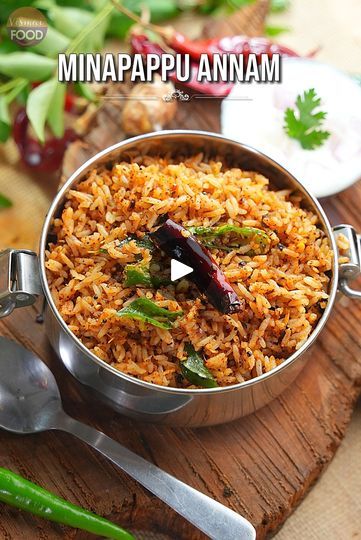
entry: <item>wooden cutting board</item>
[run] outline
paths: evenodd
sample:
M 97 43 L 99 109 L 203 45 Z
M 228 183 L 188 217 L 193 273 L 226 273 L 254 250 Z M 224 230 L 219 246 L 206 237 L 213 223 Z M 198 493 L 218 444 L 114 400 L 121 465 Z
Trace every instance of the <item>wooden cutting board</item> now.
M 256 526 L 259 540 L 275 532 L 303 497 L 331 460 L 343 437 L 361 386 L 361 302 L 340 299 L 327 326 L 313 350 L 313 358 L 292 386 L 268 406 L 248 417 L 224 426 L 194 430 L 186 430 L 134 422 L 91 400 L 84 390 L 64 369 L 47 342 L 44 327 L 34 322 L 39 306 L 16 311 L 11 317 L 0 321 L 0 334 L 20 342 L 40 356 L 52 369 L 60 385 L 66 411 L 77 418 L 94 426 L 175 476 L 247 517 Z M 20 437 L 0 432 L 0 465 L 15 471 L 68 499 L 131 529 L 142 532 L 137 538 L 152 539 L 157 532 L 172 540 L 197 540 L 205 537 L 139 485 L 92 450 L 68 435 L 55 432 L 34 436 Z M 90 539 L 91 535 L 43 521 L 0 504 L 0 537 L 9 540 L 33 539 L 56 540 L 61 538 Z M 219 131 L 219 102 L 194 99 L 180 105 L 176 119 L 171 127 Z M 361 199 L 361 183 L 323 203 L 332 223 L 349 222 L 361 231 L 361 216 L 354 202 Z M 97 137 L 92 134 L 78 159 L 96 151 Z M 107 130 L 117 136 L 116 118 L 109 115 Z

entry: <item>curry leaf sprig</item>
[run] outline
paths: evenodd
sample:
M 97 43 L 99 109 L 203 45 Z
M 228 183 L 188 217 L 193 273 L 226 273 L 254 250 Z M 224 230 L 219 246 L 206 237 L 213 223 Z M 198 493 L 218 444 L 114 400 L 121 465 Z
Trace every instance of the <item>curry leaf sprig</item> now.
M 135 23 L 130 18 L 114 9 L 110 0 L 68 0 L 60 2 L 56 0 L 32 0 L 29 4 L 45 13 L 48 23 L 47 35 L 40 43 L 24 48 L 6 37 L 6 23 L 8 18 L 15 9 L 14 2 L 2 0 L 0 12 L 1 35 L 0 50 L 0 142 L 5 142 L 11 135 L 11 125 L 12 121 L 9 107 L 15 99 L 26 107 L 31 125 L 38 139 L 43 142 L 45 138 L 45 125 L 49 126 L 55 137 L 62 137 L 64 130 L 64 102 L 66 91 L 66 83 L 59 83 L 57 79 L 57 57 L 59 53 L 89 53 L 102 50 L 106 37 L 125 38 L 130 28 Z M 139 15 L 145 10 L 152 22 L 159 22 L 176 17 L 183 11 L 203 11 L 204 7 L 208 13 L 215 13 L 222 7 L 234 11 L 242 5 L 254 2 L 254 0 L 195 0 L 184 2 L 177 0 L 123 0 L 122 5 Z M 90 101 L 96 101 L 94 94 L 86 83 L 78 83 L 73 86 L 77 93 Z M 34 83 L 38 85 L 33 89 Z
M 287 108 L 285 112 L 284 119 L 285 124 L 284 129 L 288 136 L 299 141 L 303 149 L 312 150 L 322 145 L 330 137 L 330 132 L 319 129 L 322 125 L 327 113 L 323 111 L 314 111 L 321 105 L 321 99 L 316 94 L 315 90 L 312 88 L 303 92 L 303 95 L 298 95 L 296 101 L 297 112 L 291 108 Z
M 117 312 L 117 316 L 138 320 L 152 325 L 159 328 L 169 330 L 173 327 L 174 321 L 183 314 L 183 311 L 170 311 L 159 306 L 154 302 L 146 298 L 138 298 L 130 303 L 130 304 Z
M 62 137 L 64 133 L 64 103 L 67 84 L 58 82 L 57 75 L 57 62 L 54 56 L 64 50 L 66 54 L 83 50 L 89 51 L 100 49 L 103 44 L 106 28 L 106 23 L 113 9 L 111 4 L 107 3 L 100 9 L 92 13 L 85 12 L 89 19 L 78 34 L 70 40 L 68 36 L 62 34 L 55 28 L 48 26 L 50 30 L 44 41 L 30 50 L 13 49 L 7 50 L 8 41 L 0 46 L 0 76 L 5 76 L 11 78 L 0 85 L 0 141 L 4 143 L 11 134 L 9 107 L 11 103 L 22 91 L 26 89 L 26 111 L 31 125 L 38 139 L 43 143 L 45 138 L 45 124 L 49 126 L 56 137 Z M 41 8 L 52 7 L 53 3 L 49 0 L 47 4 L 43 5 L 39 2 Z M 83 97 L 89 98 L 90 94 L 82 91 Z M 31 83 L 38 83 L 35 88 L 31 88 Z M 57 10 L 63 9 L 56 6 Z M 84 84 L 81 89 L 85 88 Z
M 26 108 L 29 119 L 39 140 L 43 142 L 45 137 L 45 123 L 47 122 L 56 137 L 62 137 L 64 133 L 64 105 L 66 85 L 62 83 L 59 83 L 56 75 L 32 90 L 29 95 Z M 106 27 L 105 22 L 109 17 L 113 9 L 112 5 L 106 3 L 103 8 L 96 13 L 79 33 L 69 44 L 65 52 L 67 54 L 75 53 L 81 51 L 80 46 L 87 47 L 87 39 L 91 36 L 97 36 L 96 48 L 100 48 L 104 36 Z

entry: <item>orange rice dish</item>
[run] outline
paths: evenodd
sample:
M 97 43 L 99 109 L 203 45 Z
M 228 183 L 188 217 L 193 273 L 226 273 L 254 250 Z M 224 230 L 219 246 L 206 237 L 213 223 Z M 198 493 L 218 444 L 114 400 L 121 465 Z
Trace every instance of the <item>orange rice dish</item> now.
M 327 302 L 333 252 L 315 214 L 303 208 L 300 196 L 287 190 L 273 190 L 264 176 L 236 168 L 227 169 L 218 161 L 204 162 L 201 154 L 180 162 L 164 158 L 148 157 L 115 164 L 112 169 L 95 169 L 74 188 L 68 191 L 62 215 L 52 223 L 57 240 L 50 244 L 46 253 L 46 266 L 49 285 L 56 305 L 67 326 L 92 353 L 118 370 L 148 383 L 184 388 L 224 386 L 240 383 L 268 372 L 283 362 L 305 343 L 322 314 Z M 234 313 L 221 313 L 200 291 L 189 276 L 169 282 L 169 256 L 150 244 L 148 235 L 155 232 L 165 215 L 191 232 L 202 226 L 210 232 L 208 237 L 196 236 L 198 242 L 208 240 L 207 248 L 239 299 L 239 310 Z M 189 376 L 184 363 L 193 354 L 204 367 L 203 375 Z M 220 236 L 221 227 L 226 225 L 229 232 Z M 149 309 L 144 317 L 136 309 Z

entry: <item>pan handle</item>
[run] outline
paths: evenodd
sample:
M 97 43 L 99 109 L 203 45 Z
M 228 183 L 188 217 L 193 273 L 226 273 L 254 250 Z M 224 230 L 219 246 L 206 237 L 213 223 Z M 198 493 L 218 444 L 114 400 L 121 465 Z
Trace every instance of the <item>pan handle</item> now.
M 8 249 L 0 253 L 0 318 L 4 317 L 10 314 L 15 308 L 27 306 L 33 304 L 38 296 L 42 294 L 42 289 L 40 281 L 38 257 L 36 253 L 26 250 L 20 250 Z
M 348 258 L 348 262 L 341 263 L 339 266 L 339 290 L 347 296 L 351 298 L 361 299 L 361 291 L 355 289 L 351 287 L 350 282 L 356 278 L 361 274 L 361 235 L 356 233 L 355 229 L 350 225 L 341 224 L 334 227 L 333 231 L 337 242 L 338 236 L 342 235 L 347 239 L 349 247 L 342 255 Z

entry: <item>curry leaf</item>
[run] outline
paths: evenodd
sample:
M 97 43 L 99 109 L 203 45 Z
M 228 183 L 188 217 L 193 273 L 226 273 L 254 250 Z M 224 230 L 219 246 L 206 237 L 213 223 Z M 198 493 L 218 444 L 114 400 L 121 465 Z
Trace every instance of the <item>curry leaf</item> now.
M 45 123 L 49 114 L 49 110 L 55 95 L 57 87 L 59 83 L 55 78 L 45 82 L 31 91 L 28 98 L 26 110 L 29 120 L 37 136 L 41 142 L 44 142 L 45 134 L 44 135 Z
M 68 47 L 70 40 L 67 36 L 63 34 L 54 28 L 48 25 L 48 29 L 45 38 L 40 42 L 38 44 L 31 47 L 32 51 L 52 58 L 57 56 L 60 52 L 64 51 Z
M 146 298 L 138 298 L 132 302 L 126 307 L 117 312 L 117 316 L 138 320 L 160 328 L 168 330 L 172 328 L 174 320 L 183 314 L 182 310 L 173 312 L 160 307 L 154 302 Z
M 113 9 L 113 5 L 106 3 L 88 22 L 82 29 L 73 39 L 70 43 L 66 51 L 67 54 L 79 52 L 98 50 L 102 47 L 104 40 L 106 30 L 109 23 L 109 19 Z
M 218 385 L 211 372 L 207 369 L 201 356 L 197 353 L 192 345 L 188 343 L 185 346 L 185 350 L 187 354 L 187 359 L 181 362 L 181 371 L 184 377 L 190 382 L 195 385 L 207 388 L 217 387 Z
M 8 108 L 12 101 L 24 90 L 27 85 L 27 81 L 23 79 L 18 78 L 13 80 L 13 84 L 11 85 L 8 84 L 7 93 L 0 95 L 0 142 L 6 142 L 10 135 L 11 131 L 11 122 Z M 2 86 L 2 90 L 6 88 L 6 84 Z
M 80 82 L 75 82 L 74 84 L 74 88 L 78 95 L 79 95 L 92 102 L 96 102 L 97 100 L 97 96 L 96 94 L 88 84 Z
M 57 82 L 50 105 L 48 111 L 47 120 L 55 136 L 59 138 L 63 136 L 64 132 L 64 104 L 65 98 L 66 84 Z
M 30 52 L 12 52 L 14 53 L 0 54 L 0 73 L 9 77 L 20 77 L 29 81 L 42 81 L 48 79 L 53 73 L 56 68 L 57 64 L 56 60 Z
M 56 30 L 68 38 L 75 38 L 83 28 L 89 23 L 94 14 L 90 11 L 71 6 L 61 6 L 52 0 L 37 0 L 34 5 L 38 8 L 46 10 L 48 16 Z
M 0 209 L 3 209 L 12 207 L 13 205 L 12 201 L 9 199 L 4 195 L 0 193 Z
M 7 38 L 4 38 L 4 36 L 2 36 L 2 40 L 0 44 L 0 53 L 3 54 L 7 54 L 21 50 L 21 46 L 18 45 L 14 42 Z
M 0 141 L 4 143 L 9 138 L 11 131 L 10 118 L 8 109 L 8 105 L 6 101 L 6 97 L 2 94 L 0 97 Z M 1 196 L 0 194 L 0 206 L 1 204 Z
M 91 21 L 93 17 L 93 13 L 85 10 L 79 9 L 75 7 L 64 7 L 55 6 L 53 11 L 54 23 L 55 27 L 69 37 L 72 38 L 76 37 L 83 28 Z
M 145 234 L 140 238 L 133 234 L 131 234 L 119 242 L 121 243 L 117 246 L 118 248 L 132 241 L 134 241 L 138 247 L 139 247 L 150 250 L 151 252 L 154 248 L 154 245 L 150 238 L 147 234 Z

